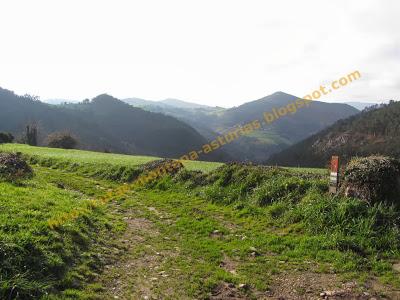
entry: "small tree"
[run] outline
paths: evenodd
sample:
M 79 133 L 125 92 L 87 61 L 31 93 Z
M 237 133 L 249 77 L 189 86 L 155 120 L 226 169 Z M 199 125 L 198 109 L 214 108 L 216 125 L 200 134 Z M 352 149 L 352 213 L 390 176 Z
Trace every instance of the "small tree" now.
M 69 149 L 73 149 L 77 146 L 78 142 L 76 138 L 72 136 L 69 132 L 56 132 L 51 134 L 50 134 L 47 139 L 49 148 L 50 147 L 57 148 Z
M 34 124 L 30 125 L 27 125 L 26 127 L 25 142 L 29 145 L 33 146 L 37 146 L 38 142 L 38 130 L 36 125 Z
M 12 143 L 14 139 L 14 136 L 10 133 L 0 132 L 0 143 Z

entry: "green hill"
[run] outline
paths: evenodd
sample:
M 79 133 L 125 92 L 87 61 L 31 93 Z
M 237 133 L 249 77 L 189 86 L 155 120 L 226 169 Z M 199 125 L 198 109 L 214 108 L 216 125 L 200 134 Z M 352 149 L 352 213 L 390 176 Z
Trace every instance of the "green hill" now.
M 387 155 L 400 158 L 400 102 L 391 101 L 388 105 L 377 105 L 365 110 L 359 114 L 337 122 L 331 126 L 312 136 L 271 157 L 267 162 L 269 164 L 275 164 L 289 166 L 300 166 L 321 167 L 326 165 L 332 155 L 340 155 L 342 160 L 346 161 L 353 156 L 365 156 L 373 154 L 378 154 Z
M 271 155 L 323 129 L 336 121 L 358 113 L 359 111 L 353 107 L 346 104 L 313 101 L 312 105 L 279 119 L 273 123 L 247 136 L 240 138 L 223 148 L 236 160 L 244 161 L 263 162 Z M 226 109 L 215 107 L 194 107 L 188 108 L 184 106 L 176 107 L 160 102 L 129 101 L 132 105 L 140 106 L 147 110 L 173 116 L 189 124 L 208 139 L 212 139 L 236 126 L 251 122 L 256 119 L 263 119 L 263 112 L 270 112 L 274 109 L 284 106 L 295 101 L 297 97 L 282 92 L 278 92 L 263 98 L 246 103 L 237 107 Z
M 37 124 L 39 131 L 39 141 L 41 145 L 46 145 L 46 135 L 56 131 L 70 131 L 79 139 L 79 148 L 91 150 L 140 155 L 147 155 L 176 158 L 199 148 L 208 141 L 194 129 L 185 123 L 172 117 L 135 108 L 119 100 L 108 95 L 99 95 L 91 101 L 87 100 L 77 104 L 67 104 L 56 106 L 43 103 L 29 97 L 18 96 L 9 90 L 0 89 L 0 131 L 12 132 L 17 137 L 23 133 L 27 124 Z M 204 157 L 205 160 L 216 161 L 226 160 L 226 155 L 219 149 Z

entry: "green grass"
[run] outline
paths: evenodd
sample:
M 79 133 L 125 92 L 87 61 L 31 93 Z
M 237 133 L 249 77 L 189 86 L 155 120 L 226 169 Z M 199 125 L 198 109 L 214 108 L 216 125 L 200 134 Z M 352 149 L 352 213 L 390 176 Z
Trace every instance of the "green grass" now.
M 87 279 L 92 278 L 91 269 L 81 264 L 98 262 L 92 246 L 101 239 L 101 233 L 108 232 L 112 228 L 109 217 L 102 206 L 95 206 L 90 200 L 101 195 L 109 188 L 114 187 L 113 183 L 81 177 L 56 170 L 52 170 L 36 167 L 34 178 L 17 185 L 0 181 L 0 278 L 0 299 L 11 299 L 17 296 L 22 299 L 37 298 L 44 293 L 80 285 L 78 278 L 83 276 Z M 49 227 L 48 220 L 57 218 L 79 208 L 80 214 L 74 218 L 66 219 L 63 224 L 54 229 Z M 79 272 L 75 269 L 78 265 L 81 268 Z
M 223 165 L 223 163 L 216 162 L 196 161 L 184 161 L 183 163 L 186 169 L 194 171 L 201 171 L 207 173 L 212 171 Z
M 280 135 L 276 134 L 272 131 L 258 130 L 256 130 L 247 135 L 247 136 L 255 138 L 260 142 L 263 144 L 268 145 L 277 145 L 282 144 L 289 145 L 291 144 L 290 140 L 286 139 Z
M 283 168 L 291 171 L 296 174 L 303 173 L 314 174 L 325 175 L 329 174 L 329 170 L 328 169 L 318 168 L 310 168 L 292 167 L 285 167 Z
M 192 199 L 187 204 L 181 203 L 172 206 L 180 209 L 192 205 L 197 197 L 216 204 L 222 210 L 229 210 L 232 217 L 230 222 L 240 224 L 246 231 L 246 236 L 253 236 L 252 244 L 266 252 L 278 253 L 280 260 L 300 264 L 304 261 L 313 260 L 318 265 L 326 265 L 336 272 L 360 279 L 368 275 L 393 279 L 391 283 L 399 287 L 400 283 L 391 267 L 391 262 L 400 259 L 400 208 L 387 204 L 372 205 L 357 199 L 327 195 L 327 177 L 320 174 L 310 173 L 297 174 L 287 169 L 265 168 L 236 165 L 227 165 L 206 175 L 183 171 L 173 179 L 166 177 L 147 186 L 150 192 L 155 189 L 165 191 L 164 197 L 168 197 L 172 190 L 185 193 Z M 155 202 L 161 203 L 160 195 Z M 185 212 L 179 214 L 185 217 Z M 174 199 L 180 198 L 175 194 Z
M 165 270 L 169 276 L 155 282 L 153 292 L 157 298 L 163 297 L 165 292 L 172 293 L 171 299 L 187 298 L 206 299 L 214 288 L 222 282 L 250 285 L 251 289 L 245 293 L 254 298 L 257 292 L 267 292 L 275 275 L 293 271 L 323 273 L 333 272 L 344 278 L 361 282 L 378 278 L 394 287 L 400 287 L 398 275 L 392 268 L 392 263 L 400 260 L 400 208 L 386 204 L 370 205 L 357 199 L 327 195 L 328 174 L 322 169 L 275 168 L 232 164 L 227 165 L 195 161 L 185 163 L 186 168 L 173 177 L 165 176 L 138 189 L 111 198 L 109 203 L 100 205 L 98 201 L 110 190 L 125 186 L 115 182 L 133 175 L 140 165 L 155 158 L 96 153 L 76 150 L 71 151 L 10 144 L 0 146 L 0 151 L 19 151 L 30 157 L 31 162 L 38 163 L 34 167 L 35 177 L 17 185 L 0 181 L 0 299 L 14 298 L 33 299 L 111 299 L 114 292 L 102 285 L 114 280 L 121 268 L 142 258 L 155 259 L 155 253 L 162 253 L 157 270 L 145 266 L 138 267 L 133 275 L 122 276 L 128 283 L 127 296 L 140 299 L 136 279 L 141 276 L 144 281 L 159 275 L 160 270 Z M 133 231 L 128 244 L 134 244 L 129 252 L 116 240 L 124 238 L 127 217 L 147 219 L 156 229 L 139 239 L 135 239 L 137 228 Z M 110 278 L 102 278 L 104 263 L 114 261 L 115 269 Z M 81 212 L 71 218 L 62 218 L 74 211 Z M 226 261 L 233 265 L 234 272 L 225 266 Z M 48 220 L 63 220 L 54 223 Z
M 133 166 L 137 166 L 159 158 L 158 157 L 144 156 L 135 156 L 97 152 L 78 150 L 70 150 L 42 147 L 35 147 L 23 144 L 2 144 L 0 147 L 0 151 L 9 152 L 21 152 L 28 155 L 50 158 L 77 163 L 92 164 L 102 164 L 106 163 L 112 165 L 118 166 L 122 165 Z
M 74 165 L 89 166 L 85 171 L 94 173 L 96 168 L 98 171 L 102 167 L 105 169 L 112 169 L 116 172 L 121 168 L 133 170 L 141 165 L 154 160 L 161 159 L 158 157 L 114 154 L 79 150 L 70 150 L 31 146 L 22 144 L 0 144 L 0 151 L 7 152 L 20 152 L 31 157 L 37 158 L 37 162 L 44 162 L 44 166 L 53 166 L 58 164 L 60 167 L 65 166 L 63 167 Z M 197 170 L 205 172 L 208 172 L 219 167 L 223 163 L 200 161 L 185 161 L 184 164 L 189 170 Z M 95 165 L 94 169 L 90 167 Z M 108 179 L 116 179 L 112 177 Z

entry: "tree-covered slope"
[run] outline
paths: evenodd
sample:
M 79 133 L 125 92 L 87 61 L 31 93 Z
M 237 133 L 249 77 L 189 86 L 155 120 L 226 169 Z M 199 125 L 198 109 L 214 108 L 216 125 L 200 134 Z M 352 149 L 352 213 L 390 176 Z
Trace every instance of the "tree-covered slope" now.
M 362 156 L 374 154 L 382 154 L 396 157 L 400 157 L 400 102 L 392 101 L 386 105 L 376 106 L 366 110 L 359 114 L 337 122 L 328 128 L 310 137 L 271 157 L 266 163 L 290 166 L 324 166 L 329 160 L 332 155 L 340 155 L 342 159 L 346 161 L 353 156 Z
M 223 148 L 236 160 L 247 160 L 257 162 L 265 161 L 271 155 L 317 132 L 338 120 L 360 112 L 353 107 L 345 104 L 314 101 L 308 107 L 300 109 L 295 114 L 289 114 L 266 126 L 246 137 L 242 137 Z M 173 116 L 187 123 L 208 139 L 213 139 L 217 136 L 226 132 L 236 126 L 263 119 L 263 114 L 295 102 L 298 97 L 281 92 L 278 92 L 257 100 L 248 102 L 240 106 L 227 109 L 216 107 L 186 108 L 173 106 L 158 102 L 132 100 L 127 102 L 135 106 L 140 106 L 147 110 Z
M 40 144 L 45 144 L 47 135 L 56 131 L 69 131 L 79 139 L 79 148 L 101 151 L 107 150 L 111 152 L 132 154 L 151 155 L 165 157 L 178 157 L 190 151 L 199 149 L 207 140 L 194 129 L 185 123 L 170 116 L 146 111 L 139 108 L 135 108 L 119 100 L 107 95 L 101 95 L 90 101 L 84 101 L 78 104 L 68 104 L 57 106 L 46 104 L 27 96 L 21 97 L 8 90 L 0 89 L 0 131 L 12 132 L 16 137 L 21 136 L 27 124 L 36 124 L 39 129 L 39 138 Z M 208 160 L 224 160 L 226 156 L 220 151 L 216 151 L 201 158 Z

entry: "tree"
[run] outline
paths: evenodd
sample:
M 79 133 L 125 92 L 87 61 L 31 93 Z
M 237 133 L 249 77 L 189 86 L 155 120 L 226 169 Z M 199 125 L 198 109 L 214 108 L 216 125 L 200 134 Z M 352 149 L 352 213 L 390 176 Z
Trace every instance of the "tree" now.
M 37 146 L 37 142 L 38 140 L 37 138 L 38 134 L 38 130 L 36 125 L 34 124 L 30 125 L 27 125 L 26 127 L 25 142 L 29 145 L 33 146 Z
M 57 148 L 70 149 L 74 149 L 78 143 L 77 139 L 74 137 L 68 132 L 56 132 L 51 134 L 50 134 L 47 139 L 49 148 L 50 147 Z
M 14 136 L 10 133 L 0 132 L 0 143 L 12 143 L 14 139 Z

